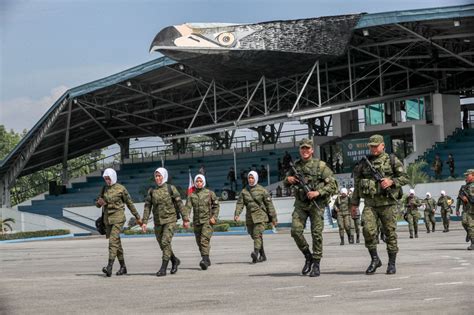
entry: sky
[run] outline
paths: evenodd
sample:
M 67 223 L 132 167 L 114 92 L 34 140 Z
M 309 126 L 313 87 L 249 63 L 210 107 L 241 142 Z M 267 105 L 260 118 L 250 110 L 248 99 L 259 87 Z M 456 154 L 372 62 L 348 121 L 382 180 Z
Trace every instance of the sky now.
M 364 12 L 371 13 L 466 4 L 473 2 L 468 0 L 402 0 L 392 1 L 370 0 L 361 1 L 337 0 L 209 0 L 205 1 L 191 0 L 47 0 L 0 0 L 0 124 L 18 132 L 31 128 L 67 89 L 105 77 L 159 57 L 157 53 L 149 54 L 148 50 L 153 37 L 166 26 L 191 22 L 230 22 L 234 23 L 259 22 Z

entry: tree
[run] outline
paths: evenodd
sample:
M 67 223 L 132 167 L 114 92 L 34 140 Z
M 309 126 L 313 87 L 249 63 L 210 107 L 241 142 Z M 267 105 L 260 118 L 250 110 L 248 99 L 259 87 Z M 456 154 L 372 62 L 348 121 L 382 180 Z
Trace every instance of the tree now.
M 9 231 L 13 231 L 13 228 L 11 224 L 15 223 L 15 220 L 12 218 L 8 218 L 4 219 L 0 217 L 0 234 L 2 234 L 5 232 Z
M 407 169 L 407 175 L 409 180 L 408 184 L 411 188 L 415 188 L 416 185 L 420 183 L 424 183 L 428 182 L 429 178 L 429 175 L 424 172 L 423 169 L 428 165 L 426 161 L 422 160 L 420 160 L 409 165 Z
M 4 159 L 13 149 L 20 141 L 22 137 L 26 134 L 26 130 L 23 131 L 23 134 L 18 134 L 13 131 L 15 130 L 10 130 L 9 132 L 6 130 L 4 125 L 0 125 L 0 160 Z

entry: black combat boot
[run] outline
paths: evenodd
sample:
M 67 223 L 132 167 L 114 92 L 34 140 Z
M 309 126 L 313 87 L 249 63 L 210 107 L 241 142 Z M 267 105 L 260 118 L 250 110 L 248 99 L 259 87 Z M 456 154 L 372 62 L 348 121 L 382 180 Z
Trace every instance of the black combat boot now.
M 474 250 L 474 239 L 471 239 L 471 245 L 466 249 L 469 250 Z
M 418 238 L 418 228 L 416 225 L 414 228 L 415 238 Z
M 413 231 L 409 231 L 410 237 L 410 239 L 413 239 Z
M 357 234 L 356 239 L 356 243 L 360 243 L 360 234 Z
M 375 273 L 376 269 L 382 266 L 382 263 L 377 253 L 377 249 L 368 250 L 371 257 L 371 262 L 369 266 L 366 271 L 366 274 L 369 275 Z
M 344 241 L 344 236 L 340 236 L 341 242 L 340 240 L 340 245 L 344 245 L 345 244 Z
M 446 226 L 446 232 L 449 232 L 449 222 Z
M 309 273 L 311 269 L 312 263 L 313 261 L 312 254 L 309 249 L 307 249 L 303 251 L 303 253 L 305 257 L 305 262 L 304 266 L 302 270 L 302 274 L 305 275 Z
M 354 236 L 353 235 L 349 235 L 349 244 L 354 244 Z
M 116 275 L 119 276 L 127 274 L 127 270 L 124 260 L 119 260 L 120 265 L 120 269 L 116 272 Z
M 180 260 L 173 254 L 171 257 L 171 268 L 170 272 L 171 274 L 175 274 L 178 270 L 178 266 L 180 265 Z
M 466 236 L 465 241 L 468 242 L 469 242 L 470 238 L 469 239 L 469 234 L 470 233 L 466 232 Z
M 112 273 L 113 266 L 114 262 L 114 258 L 113 260 L 109 259 L 108 264 L 106 267 L 103 267 L 102 271 L 107 277 L 111 277 Z
M 426 233 L 430 233 L 431 232 L 429 226 L 426 226 Z
M 432 231 L 434 234 L 435 230 L 435 224 L 433 224 L 432 227 Z
M 209 256 L 208 255 L 206 256 L 205 257 L 208 267 L 211 266 L 211 262 Z
M 396 259 L 396 253 L 388 253 L 389 259 L 388 265 L 387 267 L 386 274 L 395 274 L 396 272 L 396 265 L 395 267 Z
M 207 270 L 209 266 L 207 260 L 208 260 L 208 256 L 206 255 L 202 255 L 202 258 L 199 264 L 202 270 Z
M 312 265 L 312 267 L 311 272 L 309 276 L 312 277 L 316 277 L 320 276 L 320 260 L 318 259 L 314 259 Z
M 260 255 L 258 259 L 258 262 L 263 262 L 267 260 L 264 249 L 263 244 L 262 247 L 260 250 Z
M 162 260 L 162 265 L 158 272 L 156 274 L 157 277 L 166 276 L 168 264 L 169 262 L 169 260 Z
M 254 248 L 254 250 L 250 255 L 252 259 L 252 263 L 254 264 L 257 263 L 258 259 L 258 255 L 259 251 L 258 249 Z

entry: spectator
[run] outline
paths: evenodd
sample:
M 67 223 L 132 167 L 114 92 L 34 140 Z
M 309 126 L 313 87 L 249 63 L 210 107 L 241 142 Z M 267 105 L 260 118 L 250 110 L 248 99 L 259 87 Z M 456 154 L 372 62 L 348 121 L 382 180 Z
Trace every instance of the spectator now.
M 198 173 L 204 176 L 206 175 L 206 171 L 204 165 L 201 165 L 199 170 Z
M 441 176 L 443 164 L 441 159 L 440 158 L 439 154 L 436 154 L 435 157 L 435 159 L 432 165 L 432 168 L 435 174 L 435 179 L 441 179 Z
M 230 189 L 235 191 L 236 189 L 237 191 L 237 187 L 236 180 L 235 171 L 233 167 L 231 167 L 229 171 L 227 177 L 228 182 L 229 180 L 230 185 Z
M 335 167 L 336 173 L 341 173 L 341 164 L 338 158 L 336 161 Z
M 247 184 L 247 175 L 248 173 L 243 169 L 241 169 L 240 173 L 240 177 L 243 189 Z
M 463 129 L 468 129 L 469 127 L 468 118 L 469 120 L 468 115 L 469 117 L 469 112 L 467 108 L 464 108 L 463 111 L 463 117 L 462 119 Z
M 286 174 L 284 174 L 283 165 L 280 158 L 278 158 L 277 161 L 277 167 L 279 176 L 279 180 L 282 180 Z
M 285 151 L 285 153 L 283 157 L 283 167 L 285 174 L 287 173 L 290 167 L 290 162 L 292 161 L 292 157 L 291 156 L 288 152 L 289 151 Z
M 454 177 L 455 162 L 454 161 L 453 155 L 450 153 L 448 156 L 448 161 L 445 163 L 448 164 L 449 169 L 450 173 L 450 176 L 453 177 Z
M 266 181 L 267 180 L 267 176 L 268 174 L 267 170 L 264 165 L 261 165 L 261 167 L 258 173 L 259 173 L 259 178 L 261 179 L 262 183 Z
M 276 197 L 282 197 L 283 195 L 283 193 L 282 188 L 279 184 L 276 189 Z

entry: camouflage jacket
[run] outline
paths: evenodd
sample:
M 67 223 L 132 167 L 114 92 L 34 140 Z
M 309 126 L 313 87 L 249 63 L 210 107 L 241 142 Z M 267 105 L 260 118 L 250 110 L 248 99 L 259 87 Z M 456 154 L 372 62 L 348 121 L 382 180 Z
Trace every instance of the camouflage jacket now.
M 338 185 L 331 169 L 327 166 L 325 162 L 314 158 L 312 158 L 306 161 L 300 159 L 295 162 L 295 168 L 298 172 L 303 174 L 305 181 L 309 186 L 312 191 L 317 191 L 321 194 L 316 199 L 317 203 L 322 210 L 328 205 L 331 195 L 335 194 L 338 189 Z M 303 188 L 297 184 L 292 185 L 295 191 L 295 202 L 293 206 L 307 208 L 312 206 L 311 201 L 307 198 Z M 288 180 L 288 176 L 294 176 L 291 168 L 284 180 L 285 186 L 290 186 Z
M 389 154 L 383 153 L 375 157 L 371 157 L 371 162 L 376 169 L 386 178 L 393 180 L 393 184 L 390 188 L 393 194 L 388 194 L 387 190 L 383 190 L 378 182 L 375 181 L 369 168 L 365 163 L 360 163 L 354 171 L 354 190 L 351 201 L 353 206 L 354 205 L 358 206 L 361 198 L 364 198 L 365 205 L 373 207 L 385 206 L 397 204 L 397 200 L 402 194 L 401 190 L 402 186 L 408 183 L 408 179 L 401 161 L 396 156 L 394 159 L 393 168 Z
M 178 210 L 185 221 L 189 219 L 185 213 L 183 203 L 179 193 L 175 186 L 165 183 L 165 184 L 154 189 L 152 187 L 148 192 L 145 201 L 143 218 L 143 222 L 147 224 L 151 211 L 153 214 L 154 222 L 155 226 L 175 222 L 177 221 L 177 215 L 176 210 Z M 169 194 L 168 185 L 170 185 L 171 189 L 172 195 Z
M 213 191 L 212 191 L 205 188 L 201 189 L 197 189 L 187 198 L 185 208 L 185 212 L 188 217 L 192 207 L 193 213 L 193 224 L 204 224 L 208 222 L 212 216 L 217 220 L 219 215 L 220 207 L 218 199 L 216 195 Z
M 348 196 L 342 197 L 344 196 L 339 195 L 336 199 L 334 203 L 334 207 L 338 213 L 338 214 L 345 215 L 349 215 L 350 213 L 350 206 L 351 202 L 350 201 L 350 197 Z
M 441 207 L 441 210 L 451 210 L 451 208 L 448 202 L 450 199 L 452 203 L 452 198 L 449 196 L 441 196 L 438 200 L 436 205 Z
M 277 215 L 273 204 L 270 196 L 267 190 L 262 186 L 257 184 L 253 187 L 248 187 L 243 189 L 240 194 L 237 202 L 235 211 L 234 216 L 240 216 L 245 205 L 246 211 L 246 219 L 247 223 L 265 223 L 270 221 L 277 222 Z
M 459 197 L 457 198 L 456 211 L 459 211 L 460 206 L 462 205 L 463 212 L 474 214 L 474 204 L 469 203 L 469 202 L 465 204 Z M 466 184 L 467 188 L 467 192 L 468 192 L 471 198 L 474 198 L 474 182 L 473 182 Z
M 427 212 L 432 211 L 436 211 L 436 201 L 432 198 L 425 198 L 422 202 L 425 206 L 424 212 L 425 211 Z
M 422 206 L 421 205 L 421 202 L 416 196 L 412 197 L 408 196 L 406 199 L 405 204 L 405 208 L 408 214 L 409 213 L 418 213 L 418 207 Z
M 125 212 L 125 203 L 133 215 L 136 219 L 140 219 L 140 216 L 128 192 L 124 186 L 118 183 L 116 183 L 110 186 L 105 186 L 102 190 L 97 199 L 102 198 L 106 203 L 103 208 L 104 223 L 109 225 L 114 224 L 123 223 L 126 221 Z M 96 202 L 97 207 L 101 206 Z

